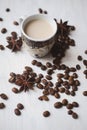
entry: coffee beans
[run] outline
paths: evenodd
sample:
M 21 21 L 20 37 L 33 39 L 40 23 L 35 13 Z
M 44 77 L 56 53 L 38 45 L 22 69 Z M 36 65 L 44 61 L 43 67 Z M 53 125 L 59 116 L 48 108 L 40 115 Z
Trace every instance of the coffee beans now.
M 41 13 L 42 15 L 43 11 L 41 8 L 40 8 L 38 9 L 39 13 Z
M 79 61 L 82 61 L 82 56 L 79 55 L 77 58 Z
M 16 21 L 14 21 L 13 24 L 17 26 L 20 24 Z
M 68 100 L 67 99 L 63 99 L 62 102 L 62 103 L 65 107 L 68 103 Z
M 72 116 L 75 120 L 76 119 L 78 118 L 78 114 L 74 112 L 73 111 Z
M 31 63 L 33 64 L 31 65 L 36 65 L 37 61 L 35 60 L 34 59 Z
M 73 107 L 79 107 L 79 104 L 76 102 L 72 102 Z
M 14 93 L 18 93 L 19 92 L 17 88 L 13 87 L 12 90 Z
M 87 96 L 87 91 L 83 91 L 83 95 L 86 96 Z
M 15 110 L 14 108 L 14 112 L 17 116 L 21 115 L 21 114 L 20 110 L 16 108 Z
M 66 107 L 68 108 L 66 109 L 72 109 L 73 107 L 74 106 L 70 103 L 69 104 L 68 103 Z
M 0 103 L 0 109 L 4 109 L 5 108 L 5 104 L 4 103 Z
M 44 117 L 49 117 L 50 116 L 50 112 L 48 111 L 44 111 L 43 114 Z
M 1 33 L 5 34 L 7 31 L 7 29 L 6 28 L 2 28 L 1 31 Z
M 2 20 L 4 19 L 0 17 L 0 22 L 4 21 Z
M 46 79 L 48 80 L 52 80 L 52 77 L 50 75 L 46 75 Z
M 24 107 L 23 104 L 19 103 L 17 104 L 17 108 L 21 110 L 25 108 Z
M 0 50 L 4 50 L 6 48 L 2 45 L 0 45 Z
M 7 100 L 8 98 L 8 96 L 6 94 L 2 93 L 1 92 L 0 96 L 2 99 Z
M 55 108 L 61 108 L 62 107 L 62 103 L 60 102 L 56 102 L 54 105 Z
M 77 70 L 80 70 L 81 68 L 79 64 L 77 64 L 76 67 Z

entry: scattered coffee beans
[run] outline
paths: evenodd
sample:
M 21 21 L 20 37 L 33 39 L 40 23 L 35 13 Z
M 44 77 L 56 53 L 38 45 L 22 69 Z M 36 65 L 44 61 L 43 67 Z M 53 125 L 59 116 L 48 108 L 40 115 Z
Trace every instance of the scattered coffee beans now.
M 2 28 L 1 31 L 1 33 L 5 34 L 7 31 L 7 29 L 6 28 Z
M 4 103 L 0 103 L 0 109 L 4 109 L 5 108 L 5 104 Z
M 17 104 L 17 108 L 21 110 L 25 108 L 24 107 L 23 104 L 19 103 Z
M 54 105 L 55 108 L 61 108 L 62 107 L 62 103 L 60 102 L 56 102 Z
M 8 96 L 6 94 L 2 93 L 1 92 L 0 96 L 2 99 L 7 100 L 8 98 Z
M 87 91 L 83 91 L 83 95 L 86 96 L 87 96 Z
M 15 110 L 14 108 L 14 112 L 17 116 L 21 115 L 21 114 L 20 110 L 16 108 Z

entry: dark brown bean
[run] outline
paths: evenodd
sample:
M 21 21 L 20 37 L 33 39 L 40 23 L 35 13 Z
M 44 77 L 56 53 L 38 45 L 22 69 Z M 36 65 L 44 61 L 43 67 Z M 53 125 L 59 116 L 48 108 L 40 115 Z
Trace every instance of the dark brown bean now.
M 59 78 L 63 78 L 65 76 L 61 73 L 58 73 L 57 76 Z
M 40 8 L 38 9 L 39 13 L 41 13 L 42 15 L 43 11 L 41 8 Z
M 31 63 L 33 64 L 31 65 L 36 65 L 37 61 L 35 60 L 34 59 Z
M 3 18 L 0 17 L 0 21 L 3 21 Z
M 74 112 L 73 111 L 72 116 L 75 120 L 76 119 L 78 118 L 78 114 Z
M 78 74 L 77 73 L 73 73 L 72 77 L 73 75 L 73 78 L 78 78 Z
M 54 105 L 55 108 L 61 108 L 62 107 L 62 103 L 60 102 L 56 102 Z
M 44 117 L 49 117 L 50 116 L 50 112 L 48 111 L 44 111 L 43 114 Z
M 8 97 L 5 93 L 1 93 L 0 96 L 2 99 L 7 100 L 8 98 Z
M 40 78 L 36 78 L 35 81 L 36 83 L 40 83 L 41 81 L 41 79 Z
M 76 66 L 77 71 L 78 70 L 82 69 L 81 68 L 81 67 L 78 63 Z
M 43 89 L 43 85 L 42 84 L 38 84 L 37 86 L 39 89 Z
M 44 85 L 48 85 L 48 81 L 46 79 L 42 79 L 41 81 Z
M 79 107 L 79 104 L 76 102 L 72 102 L 73 107 Z
M 17 88 L 13 87 L 12 90 L 14 93 L 18 93 L 19 92 Z
M 5 34 L 7 31 L 7 29 L 6 28 L 2 28 L 1 31 L 1 33 Z
M 4 109 L 5 108 L 5 104 L 4 103 L 0 103 L 0 109 Z
M 71 67 L 70 70 L 71 72 L 75 72 L 76 70 L 76 68 L 75 67 Z
M 17 26 L 20 24 L 16 21 L 14 21 L 13 24 Z
M 45 71 L 47 69 L 45 65 L 43 65 L 42 64 L 41 69 Z
M 44 14 L 48 14 L 48 13 L 45 9 Z
M 52 80 L 52 77 L 50 75 L 46 75 L 46 79 L 48 80 Z
M 27 66 L 25 66 L 25 69 L 30 72 L 32 72 L 33 71 L 31 67 Z
M 21 115 L 21 114 L 20 110 L 16 108 L 15 110 L 14 108 L 14 112 L 17 116 Z
M 69 104 L 68 103 L 66 107 L 68 108 L 66 109 L 72 109 L 73 107 L 74 106 L 70 103 Z
M 85 54 L 87 54 L 87 50 L 85 50 Z
M 77 58 L 79 61 L 82 61 L 82 56 L 79 55 Z
M 43 93 L 44 95 L 48 95 L 49 94 L 48 90 L 44 90 Z
M 42 63 L 40 62 L 36 62 L 36 66 L 39 67 L 43 66 L 42 65 Z
M 83 63 L 86 67 L 87 65 L 87 60 L 83 60 Z
M 57 92 L 53 95 L 57 98 L 60 98 L 59 92 L 58 94 Z
M 51 68 L 52 66 L 53 65 L 49 62 L 47 62 L 46 65 L 47 68 Z
M 53 69 L 48 69 L 47 72 L 47 74 L 52 75 L 53 73 Z
M 68 114 L 71 115 L 72 115 L 73 111 L 72 110 L 68 110 Z
M 73 90 L 69 93 L 73 96 L 75 96 L 75 92 Z
M 43 95 L 42 98 L 43 100 L 48 101 L 49 101 L 49 98 L 45 95 Z
M 87 91 L 83 91 L 83 95 L 86 96 L 87 96 Z
M 68 103 L 68 100 L 67 99 L 63 99 L 62 102 L 62 103 L 65 107 Z
M 19 103 L 17 104 L 17 108 L 21 110 L 25 108 L 24 107 L 23 104 Z
M 53 85 L 53 84 L 50 80 L 48 83 L 49 88 L 50 87 L 54 86 Z
M 5 50 L 5 47 L 2 45 L 0 45 L 0 50 Z
M 49 88 L 48 92 L 50 93 L 48 94 L 54 95 L 55 94 L 55 90 L 53 88 Z
M 64 93 L 65 92 L 65 88 L 61 87 L 60 89 L 59 87 L 59 91 L 60 93 Z
M 9 80 L 10 83 L 14 83 L 15 81 L 15 77 L 11 77 Z
M 65 94 L 70 95 L 70 91 L 67 89 L 65 89 Z
M 44 77 L 43 74 L 39 74 L 38 76 L 39 78 L 43 78 Z

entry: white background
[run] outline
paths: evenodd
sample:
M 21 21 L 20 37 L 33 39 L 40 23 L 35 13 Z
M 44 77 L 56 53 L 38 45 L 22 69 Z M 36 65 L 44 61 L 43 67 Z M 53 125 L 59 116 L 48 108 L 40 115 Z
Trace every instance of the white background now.
M 72 47 L 67 51 L 66 56 L 63 60 L 62 62 L 67 65 L 74 66 L 78 63 L 81 65 L 81 71 L 78 71 L 79 77 L 80 82 L 81 80 L 81 86 L 79 87 L 79 91 L 77 92 L 75 97 L 67 96 L 63 93 L 61 96 L 60 102 L 63 98 L 67 98 L 70 102 L 75 101 L 79 103 L 80 107 L 73 110 L 78 113 L 79 117 L 80 118 L 76 120 L 67 114 L 67 110 L 65 107 L 61 109 L 54 109 L 53 104 L 58 100 L 51 96 L 49 102 L 42 102 L 38 100 L 38 96 L 42 95 L 41 94 L 41 90 L 37 89 L 33 91 L 28 92 L 24 93 L 24 92 L 16 95 L 11 91 L 12 87 L 14 87 L 17 85 L 10 84 L 8 81 L 10 72 L 20 73 L 24 70 L 24 66 L 27 65 L 31 65 L 31 60 L 34 58 L 29 55 L 28 48 L 24 45 L 21 52 L 16 53 L 11 53 L 11 51 L 7 48 L 6 47 L 5 51 L 0 51 L 0 93 L 4 92 L 5 93 L 9 96 L 9 100 L 8 101 L 4 101 L 0 98 L 0 102 L 4 102 L 6 104 L 6 108 L 4 110 L 0 110 L 0 130 L 54 130 L 87 130 L 87 98 L 82 95 L 83 90 L 87 90 L 87 81 L 84 77 L 83 73 L 81 72 L 85 69 L 84 68 L 83 64 L 77 60 L 77 56 L 80 54 L 81 55 L 86 59 L 87 59 L 87 55 L 84 54 L 84 52 L 87 48 L 87 1 L 85 0 L 72 0 L 74 1 L 68 0 L 0 0 L 0 17 L 3 17 L 4 21 L 0 22 L 0 30 L 2 29 L 1 28 L 6 27 L 9 33 L 3 34 L 0 33 L 0 44 L 7 45 L 6 39 L 5 39 L 8 34 L 9 36 L 11 31 L 17 31 L 20 35 L 20 27 L 17 27 L 13 25 L 13 21 L 15 20 L 19 20 L 20 17 L 24 15 L 29 15 L 33 14 L 38 13 L 38 8 L 40 7 L 48 11 L 50 16 L 59 20 L 62 18 L 64 20 L 68 20 L 70 25 L 75 25 L 76 27 L 76 31 L 72 33 L 72 37 L 75 39 L 76 43 L 76 47 Z M 22 111 L 22 115 L 18 117 L 14 114 L 14 110 L 19 102 L 23 103 L 25 108 Z M 47 118 L 43 118 L 42 114 L 44 110 L 48 110 L 51 112 L 51 116 Z M 37 60 L 43 61 L 44 64 L 45 62 L 50 60 L 51 62 L 51 57 L 48 56 Z M 5 10 L 6 8 L 10 8 L 11 12 L 7 13 Z M 34 69 L 35 70 L 39 73 L 40 73 L 40 69 L 37 69 L 35 66 Z M 55 74 L 53 77 L 54 82 L 56 81 L 55 77 L 57 76 Z

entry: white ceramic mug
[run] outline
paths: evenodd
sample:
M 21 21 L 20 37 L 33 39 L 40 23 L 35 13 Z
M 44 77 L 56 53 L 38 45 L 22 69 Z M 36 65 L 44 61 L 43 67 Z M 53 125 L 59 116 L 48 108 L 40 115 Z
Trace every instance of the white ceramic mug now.
M 23 42 L 24 42 L 28 45 L 29 49 L 29 53 L 33 56 L 36 57 L 40 58 L 38 57 L 42 57 L 46 55 L 48 55 L 46 54 L 50 51 L 54 44 L 55 43 L 57 30 L 58 28 L 57 29 L 57 24 L 55 20 L 51 18 L 47 15 L 43 14 L 37 14 L 35 15 L 34 15 L 24 18 L 21 24 L 21 33 Z M 51 25 L 53 29 L 53 34 L 49 37 L 45 39 L 41 40 L 37 39 L 39 40 L 29 37 L 24 31 L 25 27 L 27 23 L 33 20 L 34 20 L 36 19 L 40 19 L 47 20 Z

